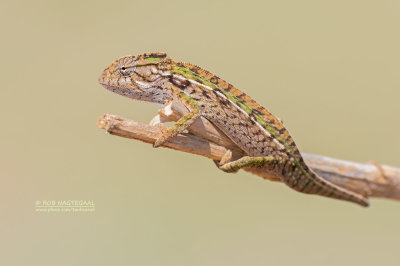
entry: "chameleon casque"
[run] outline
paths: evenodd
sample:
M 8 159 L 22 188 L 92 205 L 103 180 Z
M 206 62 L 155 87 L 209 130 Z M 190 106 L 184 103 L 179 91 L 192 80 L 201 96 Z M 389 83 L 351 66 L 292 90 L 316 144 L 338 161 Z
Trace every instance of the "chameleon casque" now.
M 99 82 L 107 89 L 124 96 L 135 99 L 160 104 L 164 104 L 173 99 L 182 103 L 190 111 L 171 126 L 164 130 L 160 138 L 154 143 L 154 147 L 158 147 L 171 138 L 182 132 L 193 123 L 196 118 L 203 116 L 222 131 L 239 147 L 248 155 L 237 160 L 219 166 L 221 170 L 228 172 L 235 172 L 243 167 L 262 167 L 273 174 L 280 177 L 283 182 L 294 190 L 309 194 L 315 194 L 353 202 L 363 206 L 369 206 L 368 201 L 364 196 L 340 187 L 320 177 L 307 166 L 290 134 L 278 118 L 247 95 L 219 77 L 197 66 L 188 63 L 176 62 L 164 53 L 146 53 L 141 55 L 120 57 L 107 67 L 99 78 Z

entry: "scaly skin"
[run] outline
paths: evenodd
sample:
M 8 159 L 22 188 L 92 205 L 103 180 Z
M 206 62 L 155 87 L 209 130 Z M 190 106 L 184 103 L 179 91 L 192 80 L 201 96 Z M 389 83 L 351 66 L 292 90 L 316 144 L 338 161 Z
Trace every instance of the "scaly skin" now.
M 199 116 L 205 117 L 222 131 L 248 155 L 238 160 L 221 165 L 219 169 L 229 172 L 234 172 L 243 167 L 262 167 L 281 178 L 285 184 L 297 191 L 309 194 L 314 194 L 354 202 L 363 206 L 368 206 L 368 200 L 361 195 L 337 186 L 320 177 L 309 168 L 304 161 L 294 141 L 279 119 L 247 95 L 230 84 L 211 73 L 197 66 L 187 63 L 176 62 L 163 53 L 148 53 L 135 56 L 126 56 L 118 59 L 105 69 L 99 78 L 99 82 L 107 89 L 127 97 L 143 101 L 161 104 L 165 103 L 171 98 L 180 101 L 188 108 L 189 112 L 168 129 L 164 131 L 161 137 L 153 144 L 156 148 L 172 137 L 184 131 Z

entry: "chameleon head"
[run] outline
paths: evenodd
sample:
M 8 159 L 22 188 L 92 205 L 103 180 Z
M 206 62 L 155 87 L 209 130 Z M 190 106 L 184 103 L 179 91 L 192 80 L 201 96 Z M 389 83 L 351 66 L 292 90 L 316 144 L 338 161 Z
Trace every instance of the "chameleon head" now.
M 139 100 L 162 104 L 166 102 L 170 96 L 168 92 L 162 88 L 167 76 L 170 76 L 169 70 L 172 60 L 164 53 L 147 53 L 135 56 L 124 56 L 114 61 L 110 66 L 105 69 L 98 79 L 100 84 L 104 86 L 106 89 L 127 97 Z

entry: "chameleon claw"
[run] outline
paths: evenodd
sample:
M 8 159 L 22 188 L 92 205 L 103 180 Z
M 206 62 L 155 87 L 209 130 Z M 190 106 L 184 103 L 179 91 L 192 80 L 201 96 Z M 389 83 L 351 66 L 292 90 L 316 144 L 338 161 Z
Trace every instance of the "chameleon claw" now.
M 231 161 L 232 159 L 232 152 L 231 150 L 227 150 L 225 154 L 223 156 L 220 161 L 214 160 L 213 160 L 216 166 L 223 171 L 227 173 L 235 173 L 239 171 L 239 169 L 235 170 L 236 169 L 233 169 Z
M 159 147 L 165 143 L 167 141 L 168 137 L 167 128 L 162 124 L 156 124 L 160 132 L 160 138 L 159 136 L 153 144 L 154 149 L 155 148 Z
M 157 139 L 156 142 L 153 143 L 153 148 L 157 148 L 161 146 L 165 141 L 163 141 L 159 139 Z
M 227 150 L 221 159 L 219 163 L 219 165 L 223 165 L 232 161 L 232 152 L 231 150 Z

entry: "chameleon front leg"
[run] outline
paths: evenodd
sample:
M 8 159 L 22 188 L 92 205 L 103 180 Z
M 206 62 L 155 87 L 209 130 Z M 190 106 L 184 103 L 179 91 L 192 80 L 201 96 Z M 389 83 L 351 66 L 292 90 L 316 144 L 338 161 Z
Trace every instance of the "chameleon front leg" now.
M 183 116 L 176 122 L 172 126 L 167 129 L 160 127 L 162 134 L 158 139 L 154 142 L 153 147 L 158 147 L 160 146 L 171 138 L 182 132 L 190 126 L 200 115 L 200 108 L 196 101 L 176 87 L 172 84 L 168 83 L 166 86 L 176 100 L 180 101 L 185 106 L 188 108 L 189 112 Z
M 255 166 L 262 167 L 268 164 L 270 164 L 276 161 L 276 158 L 268 156 L 260 157 L 259 157 L 244 156 L 234 161 L 222 164 L 222 165 L 218 167 L 223 171 L 229 173 L 234 173 L 241 169 L 242 168 L 248 166 Z

